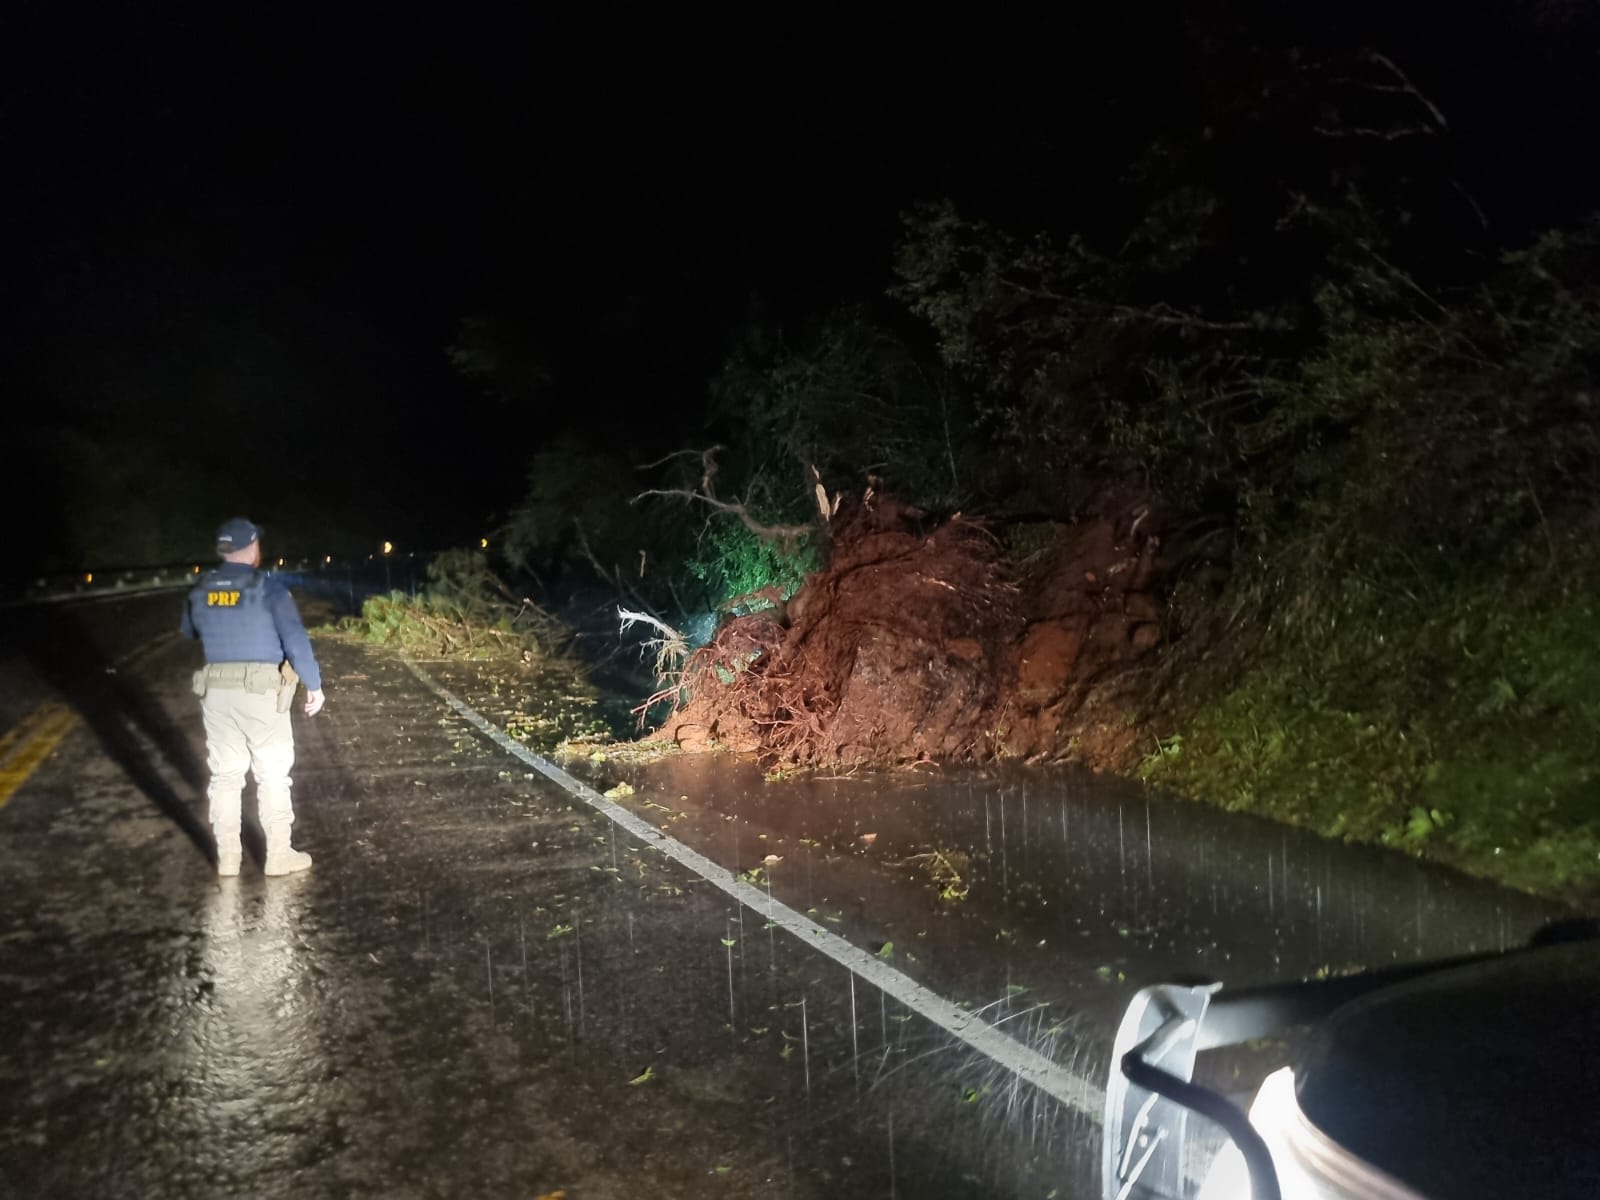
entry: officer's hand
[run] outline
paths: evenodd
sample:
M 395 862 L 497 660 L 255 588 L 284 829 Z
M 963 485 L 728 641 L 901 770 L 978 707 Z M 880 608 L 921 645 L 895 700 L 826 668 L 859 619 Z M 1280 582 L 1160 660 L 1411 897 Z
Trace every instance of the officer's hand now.
M 316 715 L 323 707 L 325 699 L 322 689 L 312 690 L 308 689 L 306 702 L 304 708 L 305 713 L 308 717 Z

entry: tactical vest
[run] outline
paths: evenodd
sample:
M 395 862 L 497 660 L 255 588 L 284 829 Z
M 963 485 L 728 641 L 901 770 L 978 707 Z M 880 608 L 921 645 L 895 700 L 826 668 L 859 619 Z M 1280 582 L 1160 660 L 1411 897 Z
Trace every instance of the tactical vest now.
M 204 574 L 189 594 L 188 600 L 191 618 L 207 649 L 208 657 L 221 652 L 222 659 L 238 658 L 232 647 L 253 645 L 272 646 L 277 645 L 277 634 L 265 595 L 267 575 L 255 570 L 243 582 L 218 569 Z

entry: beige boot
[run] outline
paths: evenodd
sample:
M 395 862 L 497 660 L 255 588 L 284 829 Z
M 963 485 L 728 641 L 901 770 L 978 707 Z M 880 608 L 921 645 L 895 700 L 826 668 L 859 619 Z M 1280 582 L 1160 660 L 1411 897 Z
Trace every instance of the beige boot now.
M 307 853 L 294 849 L 291 844 L 291 822 L 276 822 L 266 827 L 267 853 L 263 872 L 269 876 L 283 876 L 307 869 L 312 865 L 312 857 Z
M 239 875 L 242 862 L 242 854 L 240 836 L 237 829 L 226 832 L 214 825 L 217 873 L 219 877 L 233 877 Z

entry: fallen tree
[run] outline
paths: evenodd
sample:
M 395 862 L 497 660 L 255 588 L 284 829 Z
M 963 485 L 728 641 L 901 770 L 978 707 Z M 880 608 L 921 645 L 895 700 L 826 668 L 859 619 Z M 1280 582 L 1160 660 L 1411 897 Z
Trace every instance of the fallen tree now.
M 829 502 L 832 524 L 829 560 L 792 596 L 762 608 L 729 616 L 654 700 L 672 700 L 674 708 L 652 736 L 693 751 L 716 747 L 759 755 L 772 768 L 868 766 L 1017 757 L 1079 757 L 1107 763 L 1132 749 L 1132 733 L 1120 709 L 1085 702 L 1116 692 L 1116 680 L 1162 640 L 1160 600 L 1152 593 L 1158 540 L 1141 529 L 1142 513 L 1120 523 L 1108 519 L 1062 530 L 1058 550 L 1023 584 L 1011 577 L 1002 541 L 983 524 L 959 514 L 937 523 L 870 490 L 857 502 Z
M 760 754 L 775 766 L 858 765 L 984 756 L 994 753 L 991 719 L 1001 701 L 999 684 L 1019 628 L 1015 589 L 1005 582 L 999 564 L 999 544 L 981 526 L 958 515 L 926 531 L 892 501 L 869 495 L 836 524 L 828 564 L 782 607 L 732 617 L 687 661 L 676 689 L 681 703 L 656 733 L 690 749 L 714 744 Z

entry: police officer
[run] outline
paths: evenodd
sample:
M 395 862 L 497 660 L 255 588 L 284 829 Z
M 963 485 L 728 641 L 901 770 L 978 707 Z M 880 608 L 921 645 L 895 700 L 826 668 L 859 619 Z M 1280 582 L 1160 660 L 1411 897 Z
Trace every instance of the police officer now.
M 201 577 L 186 599 L 180 627 L 185 637 L 202 639 L 207 666 L 194 677 L 194 689 L 201 697 L 208 752 L 210 818 L 216 840 L 218 875 L 237 876 L 241 865 L 241 797 L 246 769 L 252 770 L 256 780 L 259 816 L 266 838 L 265 875 L 285 875 L 310 867 L 311 856 L 291 846 L 293 816 L 289 772 L 295 758 L 289 711 L 297 681 L 303 681 L 308 694 L 303 710 L 309 718 L 321 710 L 324 702 L 319 668 L 293 597 L 282 582 L 258 570 L 261 561 L 260 528 L 241 517 L 223 523 L 217 534 L 217 551 L 223 563 Z

